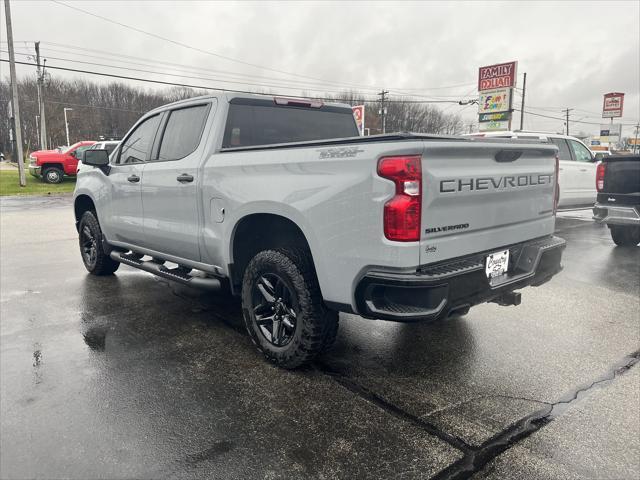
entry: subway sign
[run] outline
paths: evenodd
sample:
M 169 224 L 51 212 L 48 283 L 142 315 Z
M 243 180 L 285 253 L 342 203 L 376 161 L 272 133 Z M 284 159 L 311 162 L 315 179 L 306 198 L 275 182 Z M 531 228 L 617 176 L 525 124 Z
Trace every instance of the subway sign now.
M 499 113 L 484 113 L 479 115 L 479 122 L 485 122 L 504 121 L 510 119 L 511 112 L 503 112 Z

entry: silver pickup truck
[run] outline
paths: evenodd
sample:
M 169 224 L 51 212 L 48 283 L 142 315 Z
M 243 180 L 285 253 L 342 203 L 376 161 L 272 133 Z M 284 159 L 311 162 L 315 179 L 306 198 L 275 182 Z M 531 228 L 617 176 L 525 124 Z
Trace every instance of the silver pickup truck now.
M 237 94 L 219 94 L 173 103 L 147 113 L 134 126 L 112 154 L 94 149 L 85 152 L 75 191 L 75 215 L 82 258 L 88 271 L 95 275 L 113 274 L 122 263 L 178 282 L 240 296 L 247 332 L 268 359 L 285 368 L 300 366 L 331 345 L 338 330 L 338 311 L 358 314 L 366 318 L 399 321 L 433 320 L 466 313 L 472 305 L 489 301 L 504 305 L 518 305 L 520 287 L 543 284 L 559 271 L 565 241 L 553 236 L 557 196 L 557 146 L 522 140 L 477 139 L 410 134 L 359 137 L 350 106 L 313 101 Z

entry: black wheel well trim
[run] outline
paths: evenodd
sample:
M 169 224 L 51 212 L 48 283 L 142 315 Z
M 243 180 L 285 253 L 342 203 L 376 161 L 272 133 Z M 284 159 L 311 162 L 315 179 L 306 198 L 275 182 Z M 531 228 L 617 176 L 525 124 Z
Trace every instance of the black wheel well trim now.
M 274 213 L 251 213 L 240 218 L 234 226 L 230 239 L 230 261 L 228 265 L 228 277 L 232 295 L 239 295 L 244 270 L 253 256 L 261 250 L 290 246 L 306 249 L 309 253 L 315 274 L 315 263 L 309 242 L 303 231 L 297 223 L 285 216 Z M 275 226 L 271 223 L 268 232 L 261 232 L 246 242 L 250 248 L 243 255 L 239 250 L 242 244 L 237 234 L 244 234 L 243 229 L 249 229 L 247 233 L 256 232 L 249 226 L 262 227 L 265 222 L 275 222 Z M 278 237 L 284 233 L 294 234 L 291 236 L 287 236 L 285 241 Z
M 64 168 L 63 164 L 59 163 L 45 163 L 41 166 L 41 170 L 44 174 L 48 169 L 56 168 L 62 171 L 64 176 Z

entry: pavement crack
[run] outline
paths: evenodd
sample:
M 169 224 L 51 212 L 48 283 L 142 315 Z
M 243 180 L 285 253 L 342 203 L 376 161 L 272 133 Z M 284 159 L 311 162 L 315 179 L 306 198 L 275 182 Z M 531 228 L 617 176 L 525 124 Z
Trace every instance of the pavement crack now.
M 550 406 L 553 405 L 552 403 L 540 400 L 530 398 L 526 397 L 522 397 L 499 394 L 488 394 L 484 395 L 479 395 L 468 398 L 464 400 L 447 405 L 441 408 L 436 409 L 429 412 L 424 415 L 425 417 L 429 417 L 436 414 L 444 412 L 475 401 L 486 398 L 502 398 L 512 400 L 518 400 Z
M 369 389 L 347 377 L 325 364 L 316 362 L 316 366 L 320 372 L 328 376 L 344 388 L 373 404 L 389 414 L 414 425 L 445 442 L 451 446 L 459 450 L 464 454 L 463 458 L 472 453 L 472 448 L 467 442 L 460 438 L 444 431 L 437 426 L 421 418 L 406 411 L 394 404 L 388 401 Z
M 432 477 L 433 480 L 459 480 L 471 478 L 475 474 L 482 470 L 487 464 L 520 441 L 528 437 L 564 413 L 571 405 L 585 397 L 592 390 L 605 387 L 619 376 L 624 374 L 640 362 L 640 349 L 626 356 L 594 381 L 579 387 L 565 395 L 558 401 L 550 404 L 546 407 L 530 414 L 522 418 L 504 430 L 495 435 L 477 448 L 472 447 L 466 452 L 464 457 Z

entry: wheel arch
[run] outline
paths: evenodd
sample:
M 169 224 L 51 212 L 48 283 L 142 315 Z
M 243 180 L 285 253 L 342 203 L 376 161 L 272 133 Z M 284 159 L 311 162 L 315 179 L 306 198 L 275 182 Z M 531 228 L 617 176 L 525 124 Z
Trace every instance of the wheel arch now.
M 74 213 L 75 217 L 76 229 L 78 229 L 78 226 L 83 214 L 87 211 L 91 211 L 96 212 L 95 204 L 92 198 L 88 195 L 84 194 L 79 194 L 74 200 Z M 97 218 L 97 212 L 96 215 Z
M 64 166 L 62 163 L 52 162 L 46 162 L 41 165 L 41 168 L 43 173 L 48 169 L 52 168 L 56 168 L 62 171 L 63 175 L 65 174 Z
M 229 273 L 231 288 L 234 294 L 239 293 L 244 272 L 249 262 L 259 251 L 287 247 L 291 247 L 306 250 L 310 256 L 314 272 L 317 276 L 316 265 L 310 243 L 302 228 L 295 222 L 289 218 L 275 213 L 253 213 L 240 218 L 234 226 L 230 238 L 229 261 L 230 259 Z

